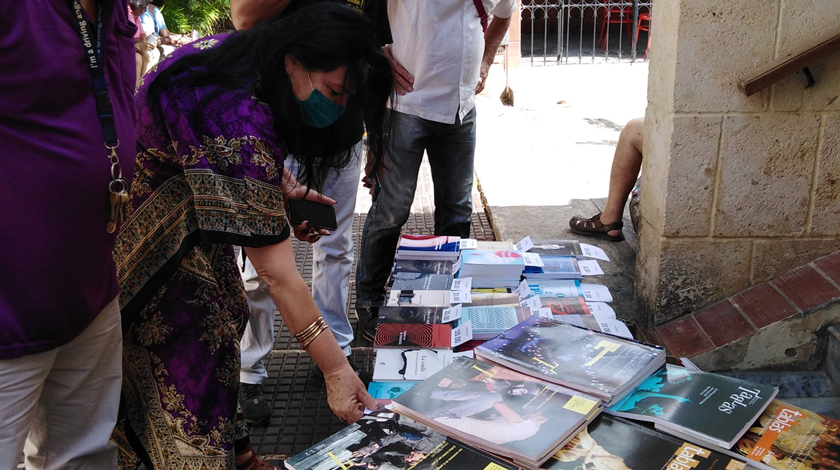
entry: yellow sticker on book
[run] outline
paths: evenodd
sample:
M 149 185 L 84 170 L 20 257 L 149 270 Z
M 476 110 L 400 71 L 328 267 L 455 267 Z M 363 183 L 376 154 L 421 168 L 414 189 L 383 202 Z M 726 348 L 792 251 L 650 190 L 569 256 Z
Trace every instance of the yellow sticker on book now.
M 506 470 L 506 468 L 500 465 L 491 462 L 491 463 L 486 466 L 483 470 Z
M 618 350 L 621 345 L 617 343 L 605 340 L 602 340 L 596 345 L 594 349 L 598 350 L 598 349 L 602 350 L 593 358 L 584 365 L 588 367 L 591 366 L 607 354 L 611 352 Z
M 573 396 L 563 407 L 566 409 L 585 415 L 587 415 L 598 403 L 598 401 L 588 399 L 583 397 L 577 396 Z

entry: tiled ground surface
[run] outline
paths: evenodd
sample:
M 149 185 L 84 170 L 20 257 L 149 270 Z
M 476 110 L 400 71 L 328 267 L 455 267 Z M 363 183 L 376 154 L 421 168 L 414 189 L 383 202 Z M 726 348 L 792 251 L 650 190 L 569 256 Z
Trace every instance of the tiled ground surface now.
M 283 325 L 282 319 L 278 314 L 275 325 L 276 343 L 267 366 L 269 377 L 263 389 L 264 395 L 273 402 L 273 413 L 270 425 L 252 428 L 252 444 L 257 453 L 273 463 L 302 451 L 346 426 L 334 416 L 327 404 L 325 386 L 312 372 L 312 362 Z M 404 227 L 404 233 L 432 234 L 434 229 L 433 208 L 433 188 L 428 164 L 424 162 L 418 183 L 417 191 L 409 220 Z M 472 237 L 481 240 L 493 240 L 493 232 L 486 215 L 478 189 L 473 190 L 474 211 L 472 218 Z M 372 373 L 373 355 L 370 343 L 358 336 L 352 347 L 352 359 L 362 369 Z M 357 252 L 365 216 L 370 205 L 370 197 L 365 189 L 360 186 L 353 230 L 353 234 Z M 311 246 L 294 241 L 297 266 L 307 282 L 311 282 Z M 354 315 L 354 280 L 351 276 L 349 306 L 351 326 L 356 327 L 356 319 Z

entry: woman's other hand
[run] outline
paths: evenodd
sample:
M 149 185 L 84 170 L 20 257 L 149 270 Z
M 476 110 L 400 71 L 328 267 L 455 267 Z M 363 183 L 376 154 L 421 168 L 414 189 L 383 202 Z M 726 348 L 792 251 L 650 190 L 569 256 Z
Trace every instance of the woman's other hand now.
M 362 382 L 347 362 L 337 370 L 325 374 L 328 402 L 331 409 L 338 417 L 349 424 L 358 420 L 363 416 L 364 408 L 377 409 L 380 404 L 368 394 Z

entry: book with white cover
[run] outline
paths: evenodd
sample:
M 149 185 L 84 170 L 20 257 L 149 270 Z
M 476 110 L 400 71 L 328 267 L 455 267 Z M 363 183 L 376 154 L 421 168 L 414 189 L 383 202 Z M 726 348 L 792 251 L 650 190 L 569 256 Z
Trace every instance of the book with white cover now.
M 407 290 L 407 291 L 392 289 L 389 293 L 388 301 L 386 305 L 390 307 L 409 306 L 444 307 L 448 307 L 451 303 L 452 295 L 452 291 L 446 290 L 430 290 L 426 291 L 416 290 Z
M 381 349 L 376 351 L 373 375 L 372 380 L 377 381 L 417 381 L 424 380 L 450 363 L 454 358 L 452 350 L 408 349 Z

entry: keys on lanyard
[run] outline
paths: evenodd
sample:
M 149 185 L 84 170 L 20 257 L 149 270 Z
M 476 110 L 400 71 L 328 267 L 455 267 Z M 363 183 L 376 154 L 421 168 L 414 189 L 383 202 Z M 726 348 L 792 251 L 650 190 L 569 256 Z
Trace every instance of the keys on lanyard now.
M 127 181 L 122 176 L 122 171 L 116 151 L 119 141 L 113 146 L 105 146 L 110 150 L 109 159 L 111 166 L 111 175 L 112 179 L 108 187 L 110 195 L 110 214 L 106 229 L 108 233 L 114 233 L 119 226 L 126 220 L 128 212 L 128 207 L 130 200 Z

